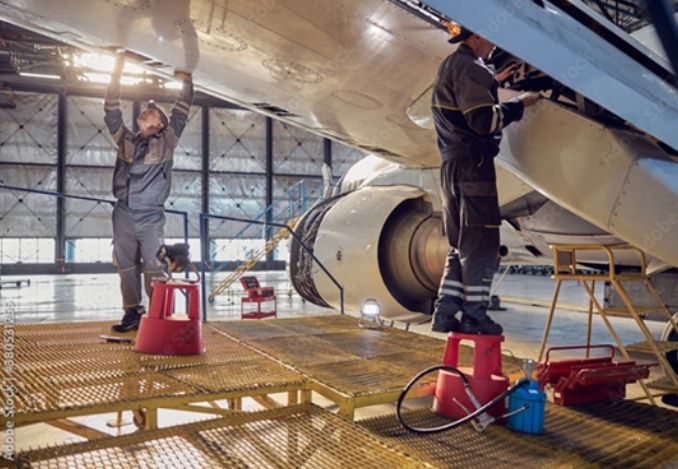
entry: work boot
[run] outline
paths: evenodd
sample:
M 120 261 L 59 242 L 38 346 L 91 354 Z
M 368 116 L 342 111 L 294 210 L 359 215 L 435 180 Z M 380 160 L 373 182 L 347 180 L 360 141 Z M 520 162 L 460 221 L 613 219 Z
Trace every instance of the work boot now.
M 144 311 L 143 307 L 138 308 L 130 308 L 126 309 L 122 319 L 120 323 L 116 324 L 111 327 L 112 331 L 118 333 L 123 333 L 128 332 L 134 330 L 138 330 L 139 324 Z
M 460 321 L 455 317 L 456 313 L 452 314 L 442 314 L 437 312 L 433 314 L 432 328 L 431 326 L 432 331 L 445 333 L 457 331 L 459 329 Z
M 662 402 L 667 405 L 675 407 L 678 407 L 678 394 L 671 394 L 667 395 L 662 396 Z
M 477 320 L 467 315 L 463 315 L 458 331 L 458 332 L 466 334 L 493 335 L 501 335 L 503 332 L 503 328 L 492 320 L 489 316 L 485 316 L 482 320 Z

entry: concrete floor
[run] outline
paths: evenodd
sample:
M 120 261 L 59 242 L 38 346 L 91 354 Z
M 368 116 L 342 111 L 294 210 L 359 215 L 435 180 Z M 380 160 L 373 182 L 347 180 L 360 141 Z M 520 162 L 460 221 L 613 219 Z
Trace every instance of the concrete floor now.
M 120 318 L 120 295 L 117 274 L 95 275 L 33 276 L 30 286 L 17 287 L 5 285 L 0 291 L 0 310 L 4 311 L 10 307 L 16 312 L 16 321 L 20 323 L 113 320 Z M 536 358 L 547 314 L 547 308 L 523 304 L 505 303 L 506 310 L 491 313 L 492 317 L 505 327 L 504 351 L 509 351 L 518 357 Z M 291 288 L 290 282 L 284 272 L 257 272 L 261 284 L 274 286 L 278 295 L 278 317 L 337 314 L 332 310 L 312 305 L 302 300 Z M 505 279 L 497 293 L 505 297 L 518 298 L 525 302 L 550 301 L 555 283 L 547 277 L 512 275 Z M 556 313 L 551 334 L 550 344 L 581 344 L 585 342 L 587 314 L 559 308 Z M 44 424 L 40 424 L 18 429 L 17 434 L 17 450 L 42 444 L 81 440 L 72 435 Z M 240 318 L 239 298 L 241 294 L 239 284 L 228 295 L 217 297 L 208 310 L 208 320 L 236 320 Z M 115 416 L 111 415 L 78 418 L 74 420 L 115 435 L 134 431 L 135 427 L 131 424 L 118 429 L 107 425 Z M 640 341 L 643 337 L 632 320 L 625 318 L 613 318 L 612 323 L 625 344 Z M 205 414 L 192 414 L 176 411 L 160 411 L 159 424 L 163 426 L 206 418 Z M 587 304 L 583 289 L 574 283 L 563 285 L 562 304 L 583 306 Z M 594 316 L 593 343 L 613 343 L 607 330 L 599 318 Z M 372 408 L 359 409 L 356 415 L 357 420 L 394 411 L 392 406 L 376 406 Z M 412 327 L 415 332 L 445 339 L 445 334 L 430 332 L 430 323 Z M 648 327 L 657 338 L 664 327 L 663 323 L 648 320 Z M 639 386 L 629 386 L 628 395 L 633 398 L 642 394 Z M 315 403 L 331 408 L 330 402 L 314 397 Z M 10 276 L 2 280 L 13 280 Z

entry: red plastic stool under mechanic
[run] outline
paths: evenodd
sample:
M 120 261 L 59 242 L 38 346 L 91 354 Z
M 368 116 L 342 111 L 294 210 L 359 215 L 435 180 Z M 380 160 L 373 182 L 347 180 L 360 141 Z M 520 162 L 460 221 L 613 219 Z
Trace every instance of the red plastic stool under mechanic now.
M 503 336 L 478 335 L 464 334 L 454 332 L 449 334 L 442 364 L 457 368 L 467 376 L 472 391 L 481 405 L 488 402 L 509 388 L 509 379 L 503 375 L 501 367 L 501 344 L 504 340 Z M 438 375 L 433 406 L 433 411 L 448 418 L 457 419 L 463 418 L 476 408 L 465 392 L 462 379 L 455 373 L 440 371 Z M 473 360 L 473 368 L 458 367 L 459 345 L 462 340 L 474 341 Z M 499 417 L 506 413 L 506 404 L 502 401 L 488 410 L 488 414 L 494 417 Z
M 195 283 L 177 279 L 168 279 L 163 281 L 155 279 L 152 283 L 153 291 L 149 314 L 142 318 L 136 340 L 135 350 L 144 353 L 166 355 L 193 355 L 202 353 L 202 333 L 199 309 L 199 286 Z M 188 318 L 179 318 L 173 317 L 174 293 L 177 290 L 186 292 L 188 299 Z

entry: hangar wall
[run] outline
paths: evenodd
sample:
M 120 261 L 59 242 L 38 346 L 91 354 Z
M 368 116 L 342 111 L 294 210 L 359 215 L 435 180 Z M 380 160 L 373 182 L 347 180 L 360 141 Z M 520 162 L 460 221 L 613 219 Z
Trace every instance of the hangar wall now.
M 188 124 L 175 153 L 172 191 L 165 208 L 189 212 L 189 234 L 194 252 L 199 238 L 198 214 L 204 209 L 214 214 L 250 219 L 261 215 L 267 208 L 267 194 L 272 195 L 271 218 L 284 221 L 308 207 L 322 192 L 321 165 L 327 158 L 331 163 L 334 179 L 341 177 L 353 163 L 363 157 L 363 153 L 247 110 L 210 98 L 209 103 L 199 103 L 191 108 Z M 115 154 L 115 146 L 103 123 L 103 97 L 71 93 L 16 92 L 16 109 L 0 109 L 0 184 L 43 190 L 104 199 L 112 199 L 111 183 Z M 110 259 L 111 218 L 112 208 L 109 204 L 67 199 L 60 204 L 55 197 L 45 195 L 0 189 L 0 260 L 5 272 L 16 271 L 16 264 L 66 264 L 84 262 L 108 263 Z M 235 237 L 242 246 L 255 246 L 264 242 L 262 229 L 245 229 L 242 225 L 212 220 L 209 228 L 211 258 L 235 261 L 244 250 L 229 249 Z M 176 240 L 183 236 L 181 217 L 167 214 L 166 240 Z M 123 100 L 122 108 L 126 124 L 132 126 L 134 116 L 142 106 L 140 101 Z M 163 97 L 147 96 L 158 100 L 169 109 L 172 102 L 162 102 Z M 24 268 L 18 270 L 38 272 L 45 270 L 36 265 L 32 269 Z M 267 166 L 269 151 L 272 164 Z M 209 158 L 203 166 L 203 155 Z

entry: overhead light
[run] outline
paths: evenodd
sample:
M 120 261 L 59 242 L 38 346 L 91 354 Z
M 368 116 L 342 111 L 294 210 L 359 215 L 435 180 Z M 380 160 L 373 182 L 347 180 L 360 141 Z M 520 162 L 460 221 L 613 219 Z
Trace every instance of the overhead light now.
M 88 72 L 81 74 L 87 81 L 91 83 L 108 84 L 111 79 L 111 74 L 94 72 Z M 144 81 L 144 79 L 140 77 L 132 77 L 123 75 L 120 79 L 121 85 L 136 85 Z
M 369 298 L 365 299 L 361 307 L 359 325 L 361 328 L 376 329 L 381 329 L 383 325 L 383 322 L 381 318 L 381 307 L 375 298 Z
M 83 53 L 73 54 L 73 56 L 68 58 L 68 62 L 76 67 L 90 69 L 94 71 L 112 73 L 115 65 L 115 55 L 90 52 L 85 52 Z M 124 66 L 123 73 L 138 74 L 142 74 L 144 69 L 133 63 L 126 61 Z
M 60 80 L 62 76 L 51 74 L 33 73 L 29 72 L 20 72 L 20 76 L 34 78 L 53 79 Z

